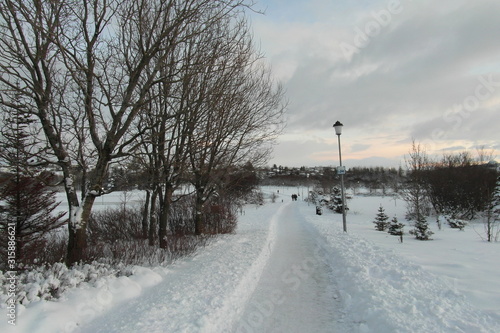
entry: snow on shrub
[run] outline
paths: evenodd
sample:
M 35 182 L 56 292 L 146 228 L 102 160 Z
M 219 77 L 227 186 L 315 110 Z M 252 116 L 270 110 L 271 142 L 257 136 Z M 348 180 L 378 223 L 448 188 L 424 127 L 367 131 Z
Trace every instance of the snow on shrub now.
M 114 267 L 102 263 L 94 262 L 91 264 L 81 264 L 75 265 L 70 268 L 61 263 L 57 263 L 50 265 L 38 266 L 26 271 L 20 272 L 16 275 L 17 283 L 16 303 L 21 304 L 25 306 L 30 303 L 42 300 L 52 300 L 61 298 L 67 290 L 86 284 L 92 286 L 97 287 L 102 284 L 105 280 L 111 276 L 131 276 L 134 268 L 130 266 L 119 265 Z M 0 307 L 5 308 L 8 294 L 7 290 L 10 284 L 9 276 L 0 271 L 0 286 L 1 290 L 0 297 Z
M 457 217 L 451 216 L 445 216 L 446 219 L 448 224 L 451 228 L 463 230 L 468 223 L 466 220 L 455 218 Z

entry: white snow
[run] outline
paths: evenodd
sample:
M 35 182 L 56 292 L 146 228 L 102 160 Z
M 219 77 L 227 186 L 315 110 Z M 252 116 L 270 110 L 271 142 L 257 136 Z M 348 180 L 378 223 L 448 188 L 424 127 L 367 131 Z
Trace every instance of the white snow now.
M 80 206 L 72 206 L 71 212 L 73 213 L 70 215 L 69 222 L 75 229 L 77 229 L 81 228 L 82 216 L 83 212 L 83 208 Z
M 0 322 L 0 332 L 272 332 L 500 332 L 500 269 L 498 251 L 500 244 L 481 241 L 482 226 L 467 226 L 463 232 L 445 226 L 440 232 L 432 221 L 433 241 L 417 241 L 406 234 L 402 245 L 397 237 L 375 230 L 372 222 L 381 203 L 387 215 L 404 222 L 404 202 L 389 197 L 356 196 L 348 203 L 347 233 L 342 232 L 342 216 L 324 209 L 321 216 L 315 214 L 315 207 L 302 201 L 291 202 L 291 193 L 300 193 L 298 188 L 281 188 L 278 199 L 261 207 L 247 206 L 239 221 L 237 234 L 221 236 L 194 255 L 164 268 L 133 267 L 134 275 L 98 279 L 81 284 L 65 293 L 59 301 L 39 300 L 17 308 L 17 326 L 8 325 L 6 314 Z M 268 195 L 277 189 L 264 188 Z M 8 312 L 4 303 L 0 311 Z
M 65 180 L 66 186 L 71 187 L 73 184 L 73 179 L 70 177 L 66 177 L 66 182 Z

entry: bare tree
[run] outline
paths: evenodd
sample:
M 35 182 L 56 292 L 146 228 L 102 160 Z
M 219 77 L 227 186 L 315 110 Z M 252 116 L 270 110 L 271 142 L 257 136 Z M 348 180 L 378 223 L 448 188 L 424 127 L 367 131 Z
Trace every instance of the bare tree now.
M 494 160 L 495 156 L 494 151 L 495 150 L 491 149 L 488 151 L 487 151 L 485 146 L 483 145 L 476 148 L 477 156 L 477 162 L 481 165 L 482 165 Z
M 149 188 L 150 197 L 144 213 L 149 215 L 149 239 L 151 246 L 154 242 L 154 236 L 157 232 L 160 247 L 166 248 L 166 237 L 169 227 L 169 215 L 171 206 L 173 202 L 173 193 L 181 184 L 185 171 L 187 156 L 186 141 L 193 129 L 192 124 L 196 122 L 196 107 L 187 103 L 192 93 L 196 88 L 196 77 L 197 73 L 204 70 L 204 65 L 213 50 L 206 47 L 205 41 L 209 38 L 209 31 L 222 20 L 231 20 L 234 15 L 231 11 L 235 8 L 226 7 L 218 5 L 211 8 L 207 8 L 199 18 L 199 22 L 193 22 L 181 30 L 176 31 L 175 39 L 180 40 L 171 50 L 160 69 L 161 75 L 157 85 L 150 90 L 152 97 L 149 101 L 138 127 L 145 129 L 140 139 L 141 143 L 141 153 L 145 156 L 144 160 L 150 175 Z M 233 5 L 240 5 L 243 3 L 234 2 Z
M 211 190 L 206 192 L 210 196 L 219 180 L 231 163 L 243 163 L 252 156 L 254 162 L 266 156 L 268 149 L 261 145 L 273 137 L 270 128 L 277 133 L 281 127 L 281 114 L 284 108 L 281 104 L 282 90 L 278 87 L 273 87 L 267 69 L 254 65 L 259 59 L 253 47 L 246 22 L 235 15 L 220 16 L 216 10 L 212 13 L 204 13 L 210 20 L 210 24 L 204 24 L 202 29 L 195 24 L 182 32 L 183 42 L 176 47 L 162 69 L 165 78 L 151 92 L 156 91 L 141 119 L 140 126 L 147 129 L 141 137 L 142 143 L 141 153 L 150 172 L 151 197 L 148 203 L 150 245 L 157 224 L 158 235 L 160 247 L 166 247 L 166 236 L 168 232 L 183 232 L 169 218 L 171 206 L 174 202 L 173 192 L 189 177 L 199 189 L 211 186 Z M 255 109 L 260 118 L 267 111 L 267 120 L 249 121 L 249 109 Z M 263 90 L 267 88 L 266 95 L 255 95 L 260 83 Z M 195 176 L 205 177 L 206 181 L 194 181 Z M 234 148 L 232 156 L 223 153 L 224 148 L 227 152 Z M 205 199 L 197 201 L 200 209 Z M 275 99 L 272 106 L 270 96 Z M 197 190 L 198 198 L 203 197 Z M 255 127 L 250 129 L 249 122 Z M 211 137 L 206 131 L 212 131 Z M 257 135 L 257 128 L 262 131 Z M 203 176 L 198 170 L 203 169 Z
M 410 233 L 414 234 L 418 240 L 427 240 L 432 234 L 428 227 L 428 223 L 426 219 L 428 212 L 429 203 L 426 191 L 427 188 L 425 176 L 425 171 L 429 169 L 430 165 L 429 159 L 424 148 L 413 140 L 411 149 L 408 155 L 405 159 L 408 171 L 407 183 L 404 192 L 404 199 L 407 204 L 407 218 L 415 222 L 415 228 Z
M 157 91 L 157 96 L 148 103 L 147 109 L 141 117 L 140 127 L 147 128 L 141 136 L 141 148 L 140 152 L 149 175 L 147 201 L 145 205 L 145 210 L 149 216 L 149 236 L 150 244 L 153 245 L 154 241 L 153 237 L 156 233 L 159 238 L 159 244 L 162 249 L 166 247 L 165 239 L 167 232 L 169 211 L 175 189 L 179 187 L 181 183 L 186 157 L 185 141 L 187 137 L 184 133 L 186 129 L 185 112 L 179 104 L 183 99 L 172 91 L 175 87 L 175 82 L 163 81 L 151 91 Z M 164 69 L 171 71 L 177 67 L 172 62 Z M 177 77 L 171 72 L 168 77 Z M 144 231 L 147 228 L 144 221 Z M 158 227 L 157 234 L 154 228 Z
M 426 216 L 427 212 L 428 202 L 427 203 L 426 188 L 425 171 L 430 168 L 430 162 L 425 150 L 421 145 L 413 141 L 411 149 L 405 159 L 408 174 L 407 175 L 407 182 L 404 193 L 404 198 L 407 204 L 407 216 L 411 219 L 416 219 L 421 215 Z
M 0 99 L 1 104 L 11 109 L 33 114 L 38 120 L 54 156 L 53 162 L 57 163 L 62 167 L 65 179 L 69 179 L 71 166 L 66 149 L 62 145 L 61 134 L 58 130 L 61 119 L 56 116 L 54 98 L 58 83 L 56 79 L 60 72 L 59 52 L 55 46 L 54 40 L 60 25 L 64 23 L 63 14 L 60 5 L 39 1 L 33 1 L 7 0 L 0 3 L 0 29 L 2 33 L 0 37 L 0 65 L 2 72 L 0 79 L 1 88 Z M 75 194 L 68 192 L 68 202 L 73 203 L 78 202 Z M 59 90 L 63 92 L 63 87 Z
M 239 6 L 243 5 L 244 1 L 204 0 L 154 0 L 146 1 L 124 0 L 61 1 L 23 0 L 6 0 L 0 4 L 0 47 L 3 51 L 0 56 L 0 65 L 2 70 L 0 103 L 15 108 L 28 107 L 31 113 L 37 117 L 54 157 L 52 161 L 61 167 L 64 177 L 64 184 L 69 206 L 69 232 L 67 264 L 72 264 L 84 259 L 87 242 L 86 227 L 95 198 L 102 194 L 103 184 L 110 162 L 128 156 L 135 148 L 135 138 L 141 134 L 134 131 L 137 118 L 152 97 L 150 89 L 163 80 L 162 69 L 175 46 L 184 41 L 177 39 L 179 31 L 187 30 L 193 24 L 199 27 L 207 26 L 207 22 L 230 14 Z M 69 143 L 73 140 L 84 140 L 77 144 L 76 160 L 84 171 L 85 179 L 81 201 L 78 197 L 74 185 L 75 172 L 73 167 L 75 156 Z M 18 103 L 13 97 L 14 92 L 20 95 L 22 100 Z
M 196 113 L 188 141 L 191 181 L 195 188 L 195 234 L 201 234 L 205 232 L 201 217 L 203 205 L 217 189 L 221 176 L 233 165 L 243 165 L 250 160 L 255 164 L 265 160 L 268 155 L 270 144 L 283 127 L 283 90 L 273 82 L 268 68 L 263 65 L 254 47 L 245 21 L 239 21 L 236 26 L 222 21 L 213 32 L 217 38 L 212 38 L 208 45 L 214 51 L 205 63 L 205 71 L 197 73 L 197 84 L 189 103 L 195 107 Z

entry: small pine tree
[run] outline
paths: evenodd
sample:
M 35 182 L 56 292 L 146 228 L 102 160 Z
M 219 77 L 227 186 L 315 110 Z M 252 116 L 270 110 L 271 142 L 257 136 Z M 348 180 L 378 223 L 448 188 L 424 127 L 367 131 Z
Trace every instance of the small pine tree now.
M 3 183 L 0 192 L 0 197 L 5 203 L 1 214 L 0 223 L 3 227 L 13 224 L 15 227 L 15 233 L 18 247 L 17 251 L 18 259 L 21 259 L 24 254 L 22 250 L 23 245 L 29 243 L 45 234 L 51 230 L 58 228 L 66 222 L 62 218 L 66 212 L 55 213 L 54 211 L 60 203 L 55 200 L 56 190 L 50 188 L 45 184 L 53 176 L 43 173 L 36 177 L 21 176 L 8 179 Z
M 403 234 L 403 232 L 404 224 L 399 222 L 398 221 L 397 217 L 395 215 L 389 224 L 388 231 L 389 234 L 397 236 L 402 236 Z
M 8 167 L 10 172 L 5 174 L 0 181 L 0 240 L 3 244 L 7 244 L 7 238 L 15 237 L 15 254 L 17 263 L 21 264 L 29 259 L 28 256 L 36 257 L 36 252 L 27 248 L 27 246 L 44 241 L 44 236 L 49 232 L 61 226 L 66 222 L 62 219 L 65 213 L 54 213 L 59 203 L 55 200 L 56 189 L 47 185 L 54 182 L 54 176 L 48 172 L 40 171 L 36 162 L 37 158 L 43 156 L 38 148 L 39 144 L 30 131 L 31 120 L 29 114 L 25 114 L 20 110 L 7 110 L 4 114 L 4 120 L 5 126 L 0 129 L 0 162 Z M 0 252 L 2 263 L 6 262 L 6 246 Z
M 335 212 L 341 214 L 343 213 L 343 205 L 341 191 L 339 188 L 335 187 L 332 190 L 330 204 L 329 203 L 329 208 Z M 348 208 L 346 204 L 345 211 L 346 209 L 347 212 Z
M 497 179 L 496 186 L 494 190 L 491 203 L 491 207 L 493 212 L 494 218 L 496 221 L 500 221 L 500 175 Z
M 375 225 L 375 229 L 379 231 L 385 231 L 387 228 L 388 224 L 387 220 L 390 218 L 385 214 L 385 210 L 381 204 L 380 206 L 374 222 L 373 220 L 373 222 Z
M 417 219 L 415 223 L 415 227 L 410 233 L 415 236 L 417 240 L 428 240 L 432 239 L 429 237 L 434 233 L 429 229 L 429 225 L 427 220 L 424 215 L 420 214 L 419 213 Z

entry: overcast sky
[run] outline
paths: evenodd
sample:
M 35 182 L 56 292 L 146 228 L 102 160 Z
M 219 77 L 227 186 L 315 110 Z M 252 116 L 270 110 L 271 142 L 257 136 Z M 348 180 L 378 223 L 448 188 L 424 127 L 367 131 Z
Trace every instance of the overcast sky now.
M 265 15 L 251 14 L 251 22 L 255 37 L 272 68 L 274 74 L 286 87 L 289 104 L 287 112 L 287 127 L 280 139 L 270 163 L 289 166 L 338 165 L 338 145 L 332 124 L 338 120 L 344 124 L 341 140 L 343 161 L 346 166 L 369 165 L 398 166 L 411 147 L 412 139 L 424 145 L 429 154 L 468 151 L 476 155 L 476 146 L 484 146 L 488 152 L 494 149 L 496 160 L 500 159 L 500 0 L 490 0 L 258 0 L 256 8 L 265 11 Z

